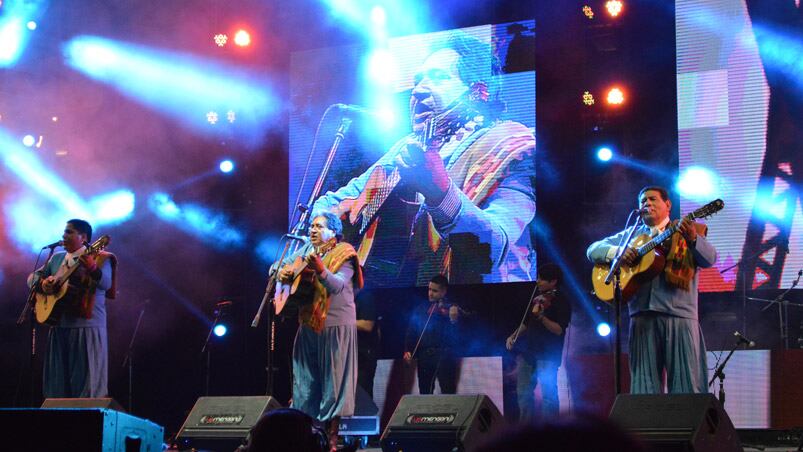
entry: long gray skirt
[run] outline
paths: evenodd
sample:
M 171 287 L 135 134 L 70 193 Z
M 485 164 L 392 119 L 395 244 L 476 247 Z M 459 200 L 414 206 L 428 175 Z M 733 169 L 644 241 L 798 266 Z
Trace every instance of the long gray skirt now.
M 666 383 L 668 393 L 698 393 L 707 392 L 707 361 L 705 345 L 699 321 L 652 312 L 648 312 L 631 317 L 630 339 L 629 343 L 630 351 L 631 394 L 655 394 L 663 392 L 663 372 L 666 371 Z
M 105 328 L 65 328 L 53 327 L 49 329 L 48 340 L 48 350 L 44 362 L 44 370 L 43 393 L 46 398 L 94 398 L 107 396 L 108 365 L 107 336 Z
M 350 416 L 354 414 L 357 368 L 356 325 L 351 325 L 327 327 L 319 334 L 305 326 L 299 327 L 295 340 L 293 355 L 293 399 L 292 406 L 302 411 L 321 422 L 328 421 L 335 417 Z

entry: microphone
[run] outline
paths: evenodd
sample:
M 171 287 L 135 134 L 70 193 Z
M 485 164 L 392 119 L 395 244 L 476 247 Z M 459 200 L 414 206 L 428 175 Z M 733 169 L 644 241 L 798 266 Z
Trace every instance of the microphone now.
M 635 209 L 634 208 L 633 213 L 638 213 L 639 215 L 643 215 L 649 212 L 649 209 L 645 207 L 643 208 Z
M 50 244 L 49 244 L 41 248 L 42 250 L 47 249 L 51 249 L 51 250 L 57 247 L 59 247 L 63 245 L 63 241 L 61 240 L 57 241 Z
M 752 348 L 756 346 L 755 342 L 748 339 L 742 335 L 739 331 L 734 331 L 734 335 L 737 339 L 740 344 L 742 343 L 745 344 L 747 348 Z
M 377 116 L 377 113 L 373 111 L 357 105 L 349 104 L 338 103 L 333 106 L 338 109 L 342 114 L 351 116 L 356 115 L 360 115 Z

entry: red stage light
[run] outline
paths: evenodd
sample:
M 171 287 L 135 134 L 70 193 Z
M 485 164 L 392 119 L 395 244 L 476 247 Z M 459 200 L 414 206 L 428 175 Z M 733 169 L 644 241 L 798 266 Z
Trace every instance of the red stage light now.
M 235 44 L 241 47 L 245 47 L 251 44 L 251 36 L 246 30 L 240 29 L 235 33 L 234 40 Z

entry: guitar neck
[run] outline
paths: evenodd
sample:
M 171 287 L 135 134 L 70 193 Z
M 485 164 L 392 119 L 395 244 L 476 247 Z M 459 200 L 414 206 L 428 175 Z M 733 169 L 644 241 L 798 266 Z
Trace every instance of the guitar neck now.
M 674 224 L 670 224 L 664 231 L 650 240 L 650 241 L 638 248 L 637 252 L 638 256 L 643 256 L 651 251 L 670 237 L 677 231 L 680 222 Z M 683 218 L 691 220 L 695 218 L 693 213 L 690 213 Z

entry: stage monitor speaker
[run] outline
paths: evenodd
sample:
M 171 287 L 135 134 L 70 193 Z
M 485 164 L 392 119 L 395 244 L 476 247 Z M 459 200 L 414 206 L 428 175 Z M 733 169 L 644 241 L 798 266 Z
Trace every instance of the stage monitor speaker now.
M 34 452 L 71 451 L 94 452 L 162 452 L 164 439 L 164 428 L 147 420 L 114 410 L 94 408 L 48 408 L 46 409 L 0 409 L 0 450 L 12 452 Z
M 730 419 L 716 398 L 711 394 L 676 394 L 634 395 L 624 394 L 617 396 L 610 414 L 610 419 L 648 444 L 655 451 L 724 452 L 743 451 L 735 429 Z
M 506 425 L 506 421 L 492 401 L 485 395 L 406 395 L 401 399 L 381 437 L 380 441 L 383 452 L 397 452 L 401 450 L 408 452 L 471 451 Z
M 115 410 L 125 413 L 126 411 L 117 401 L 111 398 L 46 398 L 40 408 L 99 408 Z
M 233 450 L 243 443 L 251 429 L 265 412 L 282 407 L 278 401 L 270 396 L 236 396 L 232 397 L 199 397 L 181 428 L 177 436 L 180 446 L 204 449 L 209 448 L 217 450 Z

